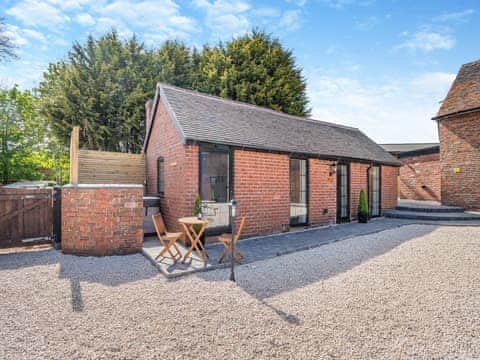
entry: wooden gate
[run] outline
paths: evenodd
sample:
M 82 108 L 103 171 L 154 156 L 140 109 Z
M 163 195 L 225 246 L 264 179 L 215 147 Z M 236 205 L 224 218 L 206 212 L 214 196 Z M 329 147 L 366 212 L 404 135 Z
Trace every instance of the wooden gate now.
M 6 247 L 24 245 L 32 241 L 44 239 L 48 240 L 52 238 L 53 220 L 53 189 L 26 189 L 0 188 L 0 247 Z

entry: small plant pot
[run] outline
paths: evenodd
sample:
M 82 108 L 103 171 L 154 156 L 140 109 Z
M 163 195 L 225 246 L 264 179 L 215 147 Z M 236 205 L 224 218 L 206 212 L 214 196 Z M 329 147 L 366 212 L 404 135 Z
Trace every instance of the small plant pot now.
M 368 213 L 363 212 L 359 212 L 361 213 L 358 213 L 358 222 L 361 223 L 368 223 L 369 218 L 368 217 Z

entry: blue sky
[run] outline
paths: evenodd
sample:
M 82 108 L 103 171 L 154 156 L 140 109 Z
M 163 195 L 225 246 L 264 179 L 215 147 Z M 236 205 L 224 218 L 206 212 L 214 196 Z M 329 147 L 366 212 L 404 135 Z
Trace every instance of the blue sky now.
M 193 46 L 229 39 L 255 27 L 267 30 L 279 38 L 285 46 L 293 51 L 299 65 L 304 69 L 313 116 L 319 119 L 358 127 L 378 142 L 437 141 L 436 124 L 429 119 L 437 110 L 461 64 L 480 58 L 478 38 L 480 31 L 480 5 L 479 1 L 337 0 L 196 0 L 190 1 L 168 0 L 1 0 L 0 12 L 8 24 L 7 32 L 17 42 L 19 59 L 0 64 L 0 85 L 7 86 L 17 83 L 24 89 L 36 86 L 48 64 L 65 56 L 73 41 L 84 41 L 89 32 L 97 36 L 114 27 L 124 37 L 130 36 L 134 31 L 148 46 L 155 47 L 167 39 L 180 39 Z

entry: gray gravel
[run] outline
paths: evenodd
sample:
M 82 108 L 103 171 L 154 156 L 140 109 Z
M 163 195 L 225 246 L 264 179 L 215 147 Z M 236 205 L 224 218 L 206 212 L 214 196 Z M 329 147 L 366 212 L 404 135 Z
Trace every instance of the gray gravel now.
M 480 227 L 438 227 L 426 225 L 410 225 L 375 234 L 358 237 L 317 248 L 239 267 L 236 286 L 228 281 L 228 271 L 221 270 L 195 275 L 175 281 L 167 281 L 140 255 L 104 258 L 75 257 L 64 255 L 54 250 L 20 254 L 0 255 L 0 359 L 34 358 L 233 358 L 439 358 L 480 358 Z

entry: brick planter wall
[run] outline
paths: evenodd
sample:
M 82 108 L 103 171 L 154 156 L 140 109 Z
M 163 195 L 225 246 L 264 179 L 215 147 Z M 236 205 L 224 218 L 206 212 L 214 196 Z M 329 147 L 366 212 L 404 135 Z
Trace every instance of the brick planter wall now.
M 143 185 L 68 185 L 62 188 L 62 252 L 70 254 L 99 256 L 129 254 L 140 251 L 143 241 Z
M 459 206 L 474 210 L 480 209 L 480 112 L 474 112 L 469 114 L 459 115 L 447 118 L 439 121 L 440 153 L 441 179 L 441 195 L 442 203 L 446 205 Z
M 428 154 L 401 158 L 402 166 L 400 169 L 400 198 L 404 199 L 421 200 L 431 200 L 440 201 L 440 156 L 438 152 L 433 154 Z

